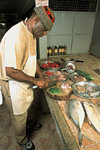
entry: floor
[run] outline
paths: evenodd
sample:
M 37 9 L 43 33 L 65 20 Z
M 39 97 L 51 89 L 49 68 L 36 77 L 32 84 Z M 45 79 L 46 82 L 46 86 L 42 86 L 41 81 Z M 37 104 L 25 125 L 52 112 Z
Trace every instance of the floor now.
M 41 122 L 43 126 L 39 131 L 35 131 L 32 136 L 32 139 L 31 139 L 35 145 L 35 150 L 62 150 L 62 146 L 57 132 L 56 129 L 55 124 L 50 113 L 48 114 L 41 114 L 40 118 L 40 122 Z M 6 106 L 5 104 L 1 105 L 0 106 L 0 150 L 21 150 L 14 137 L 14 127 L 11 120 L 10 116 L 9 111 Z

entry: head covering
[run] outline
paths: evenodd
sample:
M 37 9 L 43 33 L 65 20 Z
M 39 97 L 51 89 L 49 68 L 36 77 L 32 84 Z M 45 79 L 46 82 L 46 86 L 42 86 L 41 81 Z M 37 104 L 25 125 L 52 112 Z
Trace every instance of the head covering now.
M 42 23 L 45 27 L 47 31 L 50 31 L 54 23 L 55 19 L 54 15 L 51 9 L 47 6 L 38 6 L 40 7 L 35 7 L 34 10 L 37 16 L 38 16 Z

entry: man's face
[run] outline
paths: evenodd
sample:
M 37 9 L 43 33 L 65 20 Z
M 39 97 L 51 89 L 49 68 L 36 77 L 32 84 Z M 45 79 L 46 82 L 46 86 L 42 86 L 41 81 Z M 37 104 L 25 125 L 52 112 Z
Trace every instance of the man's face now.
M 35 24 L 33 29 L 32 27 L 32 32 L 34 36 L 34 37 L 39 38 L 45 35 L 47 35 L 47 31 L 46 31 L 44 26 L 41 22 L 40 20 L 38 20 Z

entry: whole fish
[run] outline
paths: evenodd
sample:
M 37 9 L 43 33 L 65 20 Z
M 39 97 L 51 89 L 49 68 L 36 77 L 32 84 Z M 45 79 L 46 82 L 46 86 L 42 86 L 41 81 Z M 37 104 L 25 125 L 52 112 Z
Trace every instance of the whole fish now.
M 88 118 L 90 125 L 91 123 L 98 132 L 100 135 L 100 109 L 96 104 L 92 104 L 94 103 L 88 101 L 84 101 L 83 104 Z
M 81 131 L 81 128 L 84 121 L 85 115 L 84 109 L 83 108 L 81 102 L 75 99 L 73 99 L 69 101 L 68 106 L 69 118 L 70 116 L 78 128 L 79 130 L 78 135 L 79 143 L 80 147 L 82 145 L 82 141 L 83 135 Z

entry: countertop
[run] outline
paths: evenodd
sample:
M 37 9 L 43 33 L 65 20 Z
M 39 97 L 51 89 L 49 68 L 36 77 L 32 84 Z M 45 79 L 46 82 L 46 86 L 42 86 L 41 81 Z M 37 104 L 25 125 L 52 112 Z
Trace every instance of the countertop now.
M 62 144 L 64 150 L 98 150 L 99 147 L 100 149 L 100 135 L 97 134 L 97 142 L 93 140 L 96 140 L 94 139 L 92 140 L 90 136 L 90 139 L 84 138 L 83 145 L 84 146 L 80 147 L 79 146 L 77 138 L 77 130 L 75 125 L 69 121 L 68 120 L 68 119 L 65 112 L 65 103 L 69 100 L 64 101 L 60 101 L 52 99 L 47 95 L 46 91 L 44 91 L 47 101 L 50 111 L 55 122 L 56 127 L 61 140 Z M 85 61 L 83 63 L 77 62 L 75 64 L 76 68 L 80 70 L 82 70 L 86 72 L 91 74 L 95 79 L 93 82 L 94 82 L 99 85 L 100 85 L 100 75 L 95 72 L 96 69 L 100 68 L 100 58 L 98 58 L 92 55 L 87 55 L 84 54 L 80 55 L 69 55 L 58 57 L 52 57 L 48 60 L 61 61 L 61 58 L 67 59 L 71 58 L 75 60 L 81 60 Z M 98 103 L 99 108 L 100 106 L 100 98 L 93 100 L 94 103 Z M 88 126 L 85 128 L 89 129 L 91 126 L 86 125 Z M 71 95 L 72 97 L 74 96 L 72 95 Z M 73 97 L 76 98 L 78 97 Z

